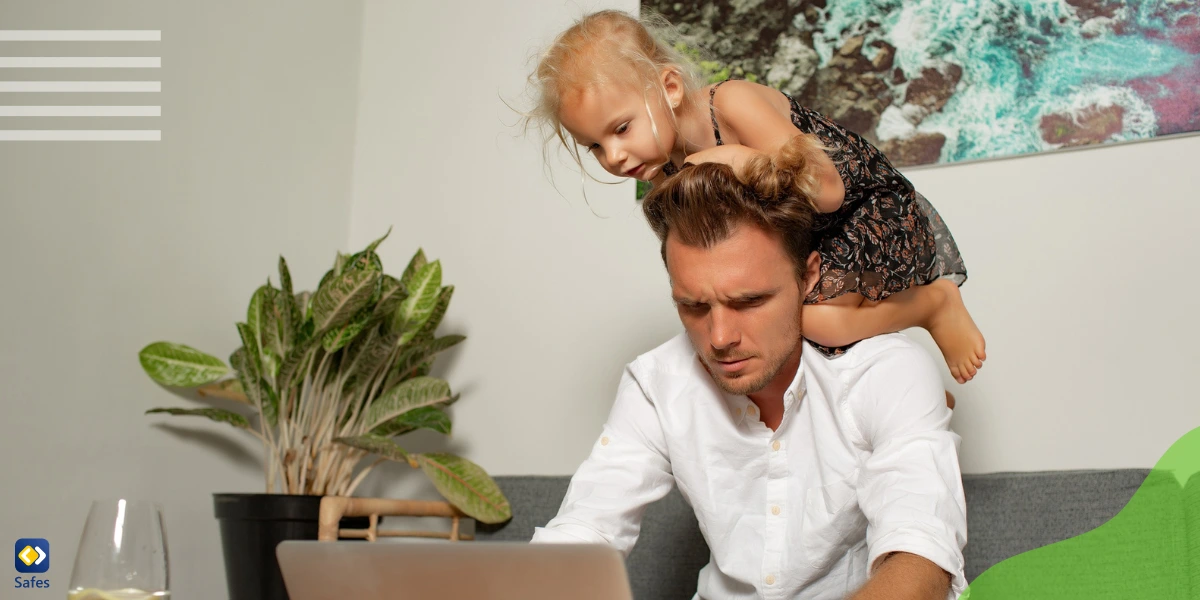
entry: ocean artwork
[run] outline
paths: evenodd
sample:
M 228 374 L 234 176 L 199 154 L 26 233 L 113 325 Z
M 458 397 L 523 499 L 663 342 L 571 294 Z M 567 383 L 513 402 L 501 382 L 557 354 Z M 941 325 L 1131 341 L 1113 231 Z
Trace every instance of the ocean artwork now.
M 1106 144 L 1200 131 L 1200 0 L 720 0 L 683 3 L 665 0 L 643 0 L 642 6 L 667 18 L 681 36 L 677 46 L 697 58 L 710 82 L 735 76 L 774 86 L 876 144 L 898 166 L 955 163 Z

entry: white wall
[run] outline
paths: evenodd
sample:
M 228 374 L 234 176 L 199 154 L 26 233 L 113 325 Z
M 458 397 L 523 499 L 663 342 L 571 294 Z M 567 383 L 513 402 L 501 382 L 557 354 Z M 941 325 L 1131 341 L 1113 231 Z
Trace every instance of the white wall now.
M 161 29 L 162 142 L 7 142 L 0 145 L 0 254 L 6 262 L 0 302 L 0 377 L 4 410 L 0 426 L 0 537 L 9 545 L 18 537 L 45 537 L 51 542 L 50 590 L 0 589 L 0 598 L 63 599 L 90 499 L 123 496 L 155 499 L 166 505 L 174 597 L 186 600 L 225 598 L 223 567 L 212 493 L 263 491 L 259 452 L 252 438 L 202 419 L 142 414 L 154 406 L 203 406 L 160 389 L 143 374 L 136 355 L 146 343 L 161 339 L 186 343 L 224 358 L 238 345 L 234 321 L 243 320 L 251 292 L 274 274 L 280 253 L 289 260 L 297 286 L 313 286 L 347 240 L 361 23 L 361 3 L 268 0 L 167 3 L 140 0 L 124 2 L 5 2 L 0 8 L 0 24 L 11 29 Z M 3 42 L 0 54 L 145 55 L 145 44 L 51 46 Z M 57 97 L 5 94 L 6 104 L 154 104 L 148 95 Z M 153 79 L 154 74 L 26 71 L 0 74 L 6 79 Z M 16 121 L 0 118 L 0 128 L 71 128 L 62 120 Z M 130 120 L 85 120 L 79 128 L 138 127 Z
M 671 306 L 656 243 L 632 200 L 633 184 L 585 186 L 598 219 L 582 201 L 578 174 L 566 167 L 557 169 L 557 190 L 544 179 L 537 141 L 517 138 L 514 115 L 500 100 L 519 97 L 530 66 L 525 59 L 584 11 L 609 6 L 635 10 L 636 1 L 599 3 L 480 3 L 465 20 L 458 5 L 367 2 L 351 247 L 362 246 L 392 223 L 397 229 L 382 250 L 386 267 L 399 271 L 417 245 L 444 262 L 446 281 L 458 286 L 442 332 L 465 333 L 468 341 L 442 359 L 443 374 L 465 394 L 454 410 L 456 433 L 452 446 L 494 473 L 565 474 L 583 459 L 607 414 L 623 364 L 681 330 Z M 944 215 L 963 250 L 971 276 L 962 293 L 988 340 L 988 362 L 977 380 L 959 387 L 943 367 L 946 383 L 959 398 L 953 425 L 963 437 L 962 462 L 965 472 L 1152 466 L 1171 443 L 1200 422 L 1187 374 L 1200 357 L 1193 340 L 1200 331 L 1191 307 L 1199 287 L 1192 272 L 1200 253 L 1190 235 L 1199 216 L 1194 158 L 1200 153 L 1200 136 L 992 162 L 913 170 L 910 177 Z M 416 77 L 396 66 L 417 55 L 432 57 L 426 77 Z M 936 353 L 927 333 L 909 332 Z

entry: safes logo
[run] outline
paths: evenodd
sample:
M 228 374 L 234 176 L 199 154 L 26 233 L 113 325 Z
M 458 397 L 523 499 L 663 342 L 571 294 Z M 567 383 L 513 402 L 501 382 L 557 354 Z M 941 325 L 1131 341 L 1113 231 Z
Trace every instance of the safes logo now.
M 15 567 L 18 573 L 46 573 L 50 568 L 49 544 L 47 540 L 39 538 L 23 538 L 17 540 L 15 544 Z

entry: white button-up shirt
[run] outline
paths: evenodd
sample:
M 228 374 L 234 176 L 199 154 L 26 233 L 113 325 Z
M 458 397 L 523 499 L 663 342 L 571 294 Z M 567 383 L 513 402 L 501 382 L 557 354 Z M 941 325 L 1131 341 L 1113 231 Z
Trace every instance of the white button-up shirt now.
M 947 427 L 951 418 L 938 372 L 927 353 L 900 333 L 865 339 L 839 357 L 828 359 L 805 342 L 798 371 L 785 396 L 783 419 L 775 432 L 765 426 L 750 398 L 723 393 L 704 368 L 686 336 L 681 334 L 626 366 L 612 411 L 590 454 L 573 477 L 557 517 L 535 532 L 533 542 L 607 543 L 628 554 L 637 540 L 643 508 L 677 485 L 694 511 L 711 552 L 710 563 L 699 572 L 697 599 L 788 599 L 845 598 L 867 581 L 869 565 L 884 554 L 899 550 L 927 558 L 953 576 L 950 598 L 956 598 L 965 588 L 963 549 L 966 542 L 966 510 L 957 453 L 960 438 Z

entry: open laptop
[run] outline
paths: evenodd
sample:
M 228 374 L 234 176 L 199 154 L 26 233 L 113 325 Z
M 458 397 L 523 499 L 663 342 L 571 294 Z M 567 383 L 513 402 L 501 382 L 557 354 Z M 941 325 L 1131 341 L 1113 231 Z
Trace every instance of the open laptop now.
M 610 546 L 598 545 L 536 544 L 474 541 L 447 543 L 415 542 L 411 543 L 346 541 L 337 542 L 285 541 L 277 546 L 276 553 L 289 597 L 295 600 L 633 600 L 622 555 Z

